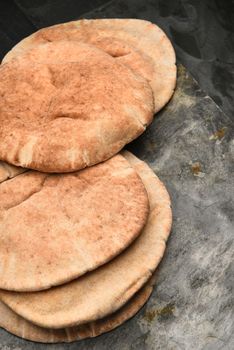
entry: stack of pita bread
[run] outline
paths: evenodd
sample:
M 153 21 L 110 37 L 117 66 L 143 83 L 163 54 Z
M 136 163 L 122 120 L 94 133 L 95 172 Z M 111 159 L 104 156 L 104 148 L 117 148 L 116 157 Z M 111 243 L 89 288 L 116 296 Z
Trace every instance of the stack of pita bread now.
M 4 57 L 0 71 L 0 326 L 20 337 L 40 342 L 68 342 L 98 335 L 113 329 L 134 315 L 150 296 L 154 282 L 154 272 L 164 253 L 166 241 L 170 232 L 172 219 L 169 196 L 164 186 L 148 165 L 126 151 L 121 151 L 123 147 L 144 132 L 156 113 L 167 103 L 173 93 L 176 81 L 176 71 L 174 51 L 168 38 L 157 26 L 147 21 L 132 19 L 102 19 L 98 20 L 80 20 L 43 29 L 23 40 Z

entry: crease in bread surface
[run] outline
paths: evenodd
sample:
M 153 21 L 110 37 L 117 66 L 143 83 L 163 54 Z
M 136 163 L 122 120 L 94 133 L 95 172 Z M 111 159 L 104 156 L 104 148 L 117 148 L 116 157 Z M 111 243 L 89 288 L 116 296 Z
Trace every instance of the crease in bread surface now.
M 19 56 L 0 66 L 0 159 L 15 165 L 34 169 L 45 172 L 71 172 L 102 162 L 117 153 L 128 143 L 144 132 L 146 125 L 151 123 L 154 111 L 153 93 L 148 81 L 125 65 L 117 62 L 112 56 L 92 45 L 75 41 L 56 41 L 38 45 Z M 142 94 L 141 100 L 136 96 Z
M 124 152 L 123 155 L 129 163 L 136 171 L 141 178 L 147 192 L 149 200 L 150 210 L 146 225 L 137 239 L 124 251 L 118 256 L 101 267 L 69 283 L 45 291 L 30 293 L 21 293 L 2 291 L 0 293 L 0 299 L 21 316 L 33 323 L 41 327 L 58 329 L 80 325 L 102 318 L 114 312 L 123 306 L 149 279 L 162 259 L 165 249 L 165 245 L 171 229 L 172 217 L 169 195 L 165 187 L 150 168 L 144 163 L 128 152 Z
M 18 291 L 35 291 L 47 289 L 53 286 L 65 283 L 86 273 L 111 260 L 135 240 L 140 233 L 147 220 L 149 211 L 149 205 L 147 193 L 141 179 L 137 173 L 121 155 L 117 155 L 107 161 L 81 171 L 68 174 L 52 174 L 28 171 L 0 184 L 0 288 Z

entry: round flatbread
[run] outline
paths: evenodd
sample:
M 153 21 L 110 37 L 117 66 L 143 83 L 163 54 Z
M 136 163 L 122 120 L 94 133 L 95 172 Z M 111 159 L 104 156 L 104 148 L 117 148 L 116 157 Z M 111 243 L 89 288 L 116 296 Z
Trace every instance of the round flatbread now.
M 2 161 L 0 161 L 0 183 L 12 178 L 26 171 L 26 169 L 19 167 L 14 166 Z
M 45 289 L 71 280 L 105 263 L 121 252 L 139 235 L 147 220 L 149 208 L 147 193 L 141 180 L 137 173 L 121 155 L 116 155 L 108 161 L 75 173 L 55 175 L 29 171 L 14 178 L 0 184 L 0 288 L 18 291 L 33 291 Z
M 0 66 L 0 159 L 15 165 L 34 169 L 46 172 L 69 172 L 81 169 L 103 161 L 117 153 L 128 143 L 141 134 L 152 120 L 154 106 L 152 90 L 147 81 L 139 75 L 134 74 L 132 70 L 117 61 L 108 54 L 94 46 L 74 41 L 58 41 L 40 45 L 11 61 Z
M 156 25 L 148 21 L 137 19 L 97 19 L 95 20 L 80 20 L 57 25 L 42 29 L 23 40 L 19 43 L 4 57 L 3 62 L 6 62 L 34 46 L 44 42 L 62 40 L 76 40 L 91 43 L 102 49 L 112 55 L 118 61 L 125 64 L 135 71 L 143 75 L 149 82 L 154 93 L 155 107 L 155 112 L 158 112 L 169 100 L 173 93 L 175 87 L 176 81 L 175 53 L 170 41 L 163 31 Z
M 87 338 L 95 337 L 112 330 L 119 326 L 136 314 L 147 301 L 151 294 L 153 289 L 153 280 L 150 280 L 146 285 L 131 298 L 127 304 L 113 314 L 106 317 L 106 318 L 92 322 L 87 324 L 69 328 L 61 329 L 48 329 L 37 326 L 31 323 L 18 315 L 2 302 L 0 300 L 0 327 L 15 335 L 25 339 L 37 342 L 47 343 L 70 342 Z
M 100 319 L 114 312 L 123 306 L 149 279 L 162 258 L 165 248 L 167 239 L 170 232 L 172 219 L 169 196 L 164 186 L 149 167 L 144 163 L 131 154 L 126 152 L 124 155 L 140 176 L 148 193 L 150 205 L 150 214 L 146 226 L 136 241 L 120 255 L 107 264 L 84 276 L 70 283 L 46 291 L 31 293 L 16 293 L 0 291 L 0 299 L 21 316 L 37 325 L 47 328 L 63 328 L 83 324 Z

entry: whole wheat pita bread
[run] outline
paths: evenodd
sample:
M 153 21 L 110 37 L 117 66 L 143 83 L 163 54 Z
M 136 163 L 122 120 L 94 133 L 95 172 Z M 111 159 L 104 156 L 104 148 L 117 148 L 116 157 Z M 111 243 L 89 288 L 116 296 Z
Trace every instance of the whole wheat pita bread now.
M 0 293 L 0 299 L 21 316 L 37 325 L 47 328 L 64 328 L 86 323 L 100 319 L 114 312 L 123 306 L 149 279 L 162 258 L 165 248 L 167 239 L 170 232 L 172 219 L 169 196 L 164 186 L 149 167 L 144 163 L 131 154 L 126 152 L 124 156 L 136 170 L 143 182 L 149 195 L 150 209 L 150 213 L 147 224 L 141 234 L 135 242 L 119 256 L 111 261 L 107 264 L 84 276 L 70 283 L 46 291 L 31 293 L 17 293 L 2 291 Z
M 32 291 L 45 289 L 55 285 L 62 284 L 98 267 L 111 259 L 122 251 L 138 236 L 145 224 L 148 216 L 149 206 L 147 194 L 143 184 L 136 172 L 121 155 L 116 155 L 108 161 L 75 173 L 55 175 L 29 171 L 14 178 L 0 184 L 0 288 L 18 291 Z
M 97 19 L 95 20 L 80 20 L 57 25 L 42 29 L 26 38 L 19 43 L 4 57 L 3 62 L 6 62 L 34 46 L 44 42 L 60 40 L 78 40 L 94 44 L 117 58 L 118 61 L 127 65 L 144 76 L 148 79 L 154 92 L 155 104 L 155 112 L 159 111 L 169 100 L 173 93 L 175 87 L 176 81 L 175 53 L 170 41 L 162 30 L 156 25 L 148 21 L 136 19 Z
M 49 329 L 36 326 L 18 315 L 2 302 L 0 300 L 0 327 L 15 335 L 25 339 L 37 342 L 49 343 L 70 342 L 87 338 L 95 337 L 112 330 L 119 326 L 136 314 L 146 302 L 152 293 L 154 283 L 152 279 L 143 287 L 120 309 L 113 314 L 106 317 L 106 318 L 92 322 L 87 324 L 69 328 L 61 329 Z
M 2 161 L 0 161 L 0 183 L 6 181 L 4 180 L 10 179 L 26 171 L 26 169 L 19 167 L 14 166 Z
M 74 41 L 58 41 L 40 45 L 11 61 L 0 66 L 0 159 L 15 165 L 34 169 L 46 172 L 68 172 L 78 170 L 105 160 L 117 153 L 125 145 L 141 134 L 152 120 L 154 105 L 151 87 L 145 79 L 124 65 L 116 62 L 114 58 L 94 46 Z

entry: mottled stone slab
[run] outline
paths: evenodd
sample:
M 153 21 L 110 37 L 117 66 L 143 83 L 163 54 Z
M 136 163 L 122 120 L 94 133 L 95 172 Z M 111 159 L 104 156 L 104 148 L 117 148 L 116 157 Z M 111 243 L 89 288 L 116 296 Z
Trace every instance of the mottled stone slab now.
M 168 246 L 167 253 L 159 269 L 157 286 L 149 303 L 138 319 L 138 324 L 145 339 L 142 346 L 136 345 L 136 349 L 192 349 L 197 350 L 234 349 L 234 327 L 233 290 L 234 284 L 233 203 L 234 198 L 233 163 L 233 125 L 230 119 L 221 112 L 210 98 L 204 94 L 183 67 L 179 65 L 179 76 L 176 92 L 170 103 L 155 119 L 154 123 L 141 138 L 137 140 L 132 148 L 138 156 L 147 161 L 167 186 L 172 198 L 174 217 L 173 231 Z

